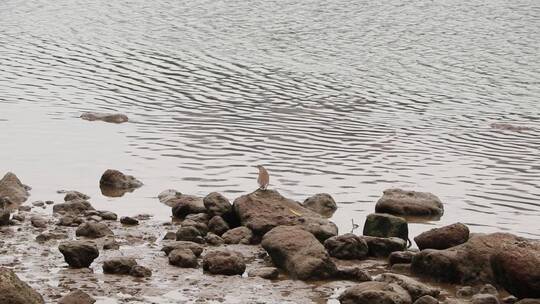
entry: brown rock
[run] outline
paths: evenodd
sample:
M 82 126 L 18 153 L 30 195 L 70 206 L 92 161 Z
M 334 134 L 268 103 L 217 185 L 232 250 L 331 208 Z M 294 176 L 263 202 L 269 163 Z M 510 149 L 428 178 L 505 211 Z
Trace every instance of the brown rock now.
M 445 249 L 465 243 L 469 238 L 469 230 L 467 226 L 460 223 L 450 225 L 439 228 L 432 229 L 421 234 L 414 238 L 414 239 L 420 250 L 427 249 Z
M 383 196 L 378 201 L 376 205 L 376 213 L 387 213 L 397 215 L 416 216 L 441 217 L 445 211 L 443 205 L 439 198 L 432 194 L 425 192 L 407 191 L 399 189 L 388 189 L 383 192 Z
M 2 267 L 0 267 L 0 304 L 41 304 L 45 303 L 41 295 L 34 290 L 27 284 L 19 279 L 17 275 L 10 269 Z

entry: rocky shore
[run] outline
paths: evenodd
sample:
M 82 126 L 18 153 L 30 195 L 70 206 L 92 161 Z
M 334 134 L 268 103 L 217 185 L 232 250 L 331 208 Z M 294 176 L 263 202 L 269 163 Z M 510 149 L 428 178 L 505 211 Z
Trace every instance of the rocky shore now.
M 457 304 L 461 303 L 484 304 L 531 304 L 540 303 L 540 242 L 506 233 L 478 234 L 459 223 L 426 231 L 410 240 L 407 217 L 439 218 L 444 216 L 444 204 L 434 194 L 396 189 L 386 190 L 376 205 L 374 212 L 366 217 L 361 235 L 351 233 L 339 234 L 337 226 L 328 219 L 338 206 L 329 194 L 317 194 L 300 203 L 285 197 L 273 190 L 259 190 L 241 196 L 232 201 L 215 191 L 202 198 L 168 189 L 158 195 L 158 202 L 171 207 L 171 221 L 159 222 L 144 214 L 118 214 L 105 210 L 95 210 L 88 195 L 75 191 L 66 191 L 63 202 L 40 202 L 26 203 L 31 190 L 12 173 L 7 173 L 0 181 L 0 304 L 45 303 L 316 303 L 367 304 Z M 140 181 L 117 170 L 106 170 L 100 181 L 101 187 L 114 192 L 132 191 L 143 185 Z M 36 208 L 50 210 L 46 215 Z

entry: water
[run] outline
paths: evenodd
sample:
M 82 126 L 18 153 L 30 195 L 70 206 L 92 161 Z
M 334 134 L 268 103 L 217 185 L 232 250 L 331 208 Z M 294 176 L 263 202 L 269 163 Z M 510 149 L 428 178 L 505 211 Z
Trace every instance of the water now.
M 33 188 L 31 200 L 62 200 L 56 189 L 76 189 L 91 195 L 94 206 L 127 215 L 150 213 L 160 220 L 167 220 L 171 209 L 158 203 L 156 195 L 164 189 L 175 188 L 184 193 L 202 195 L 218 190 L 231 199 L 256 189 L 256 164 L 264 164 L 271 173 L 271 187 L 298 201 L 323 191 L 332 194 L 341 207 L 332 218 L 344 233 L 351 229 L 351 218 L 361 225 L 386 187 L 398 187 L 434 192 L 445 202 L 446 214 L 440 221 L 413 224 L 413 235 L 432 227 L 460 221 L 469 224 L 474 232 L 505 231 L 536 238 L 540 235 L 540 5 L 536 0 L 449 1 L 445 0 L 335 1 L 143 1 L 139 0 L 71 1 L 5 0 L 0 5 L 0 173 L 11 170 Z M 116 168 L 140 178 L 145 186 L 120 198 L 106 198 L 97 187 L 100 175 L 107 168 Z M 121 112 L 130 116 L 130 123 L 119 125 L 83 121 L 77 117 L 84 111 Z M 503 122 L 532 128 L 519 132 L 491 129 L 490 124 Z

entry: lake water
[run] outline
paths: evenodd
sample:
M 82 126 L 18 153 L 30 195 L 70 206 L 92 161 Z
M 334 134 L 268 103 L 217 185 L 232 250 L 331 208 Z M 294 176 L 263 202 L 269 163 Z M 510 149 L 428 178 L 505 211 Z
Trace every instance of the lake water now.
M 0 174 L 12 171 L 33 188 L 31 200 L 61 200 L 58 189 L 75 189 L 91 195 L 93 206 L 127 215 L 150 213 L 160 220 L 167 220 L 171 209 L 157 202 L 157 193 L 168 188 L 202 196 L 217 190 L 231 199 L 256 189 L 256 164 L 264 164 L 271 174 L 271 186 L 286 196 L 301 201 L 314 193 L 329 192 L 340 204 L 333 219 L 344 233 L 351 230 L 351 218 L 361 226 L 385 188 L 398 187 L 436 193 L 445 204 L 446 213 L 440 221 L 412 224 L 413 235 L 432 227 L 461 221 L 470 225 L 473 232 L 507 231 L 530 237 L 540 238 L 540 3 L 536 0 L 488 0 L 290 1 L 171 1 L 114 0 L 89 2 L 76 0 L 38 1 L 5 0 L 0 3 Z M 97 182 L 106 168 L 115 168 L 143 180 L 145 186 L 118 199 L 101 195 Z M 117 125 L 78 119 L 84 111 L 121 112 L 130 116 L 130 123 Z M 493 129 L 491 123 L 507 123 L 532 128 L 518 132 Z

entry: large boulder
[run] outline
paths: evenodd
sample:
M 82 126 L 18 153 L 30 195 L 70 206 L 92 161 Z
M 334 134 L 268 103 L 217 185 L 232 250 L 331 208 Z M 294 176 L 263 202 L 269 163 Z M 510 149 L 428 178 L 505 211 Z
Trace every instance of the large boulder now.
M 118 113 L 102 113 L 90 112 L 86 112 L 82 114 L 81 114 L 80 118 L 90 121 L 102 121 L 110 123 L 116 123 L 118 124 L 123 123 L 128 121 L 128 117 L 124 114 Z
M 388 257 L 392 253 L 398 251 L 402 251 L 406 249 L 407 242 L 403 239 L 394 237 L 386 238 L 375 237 L 367 236 L 361 236 L 360 238 L 364 240 L 367 244 L 369 249 L 369 256 L 376 257 Z
M 311 196 L 304 201 L 302 205 L 307 208 L 327 218 L 332 216 L 337 209 L 337 205 L 333 198 L 329 194 L 325 193 L 322 193 Z
M 18 277 L 11 269 L 0 267 L 0 304 L 41 304 L 45 303 L 41 295 L 34 290 L 27 284 L 18 278 Z
M 75 268 L 84 268 L 89 267 L 94 260 L 99 256 L 99 251 L 97 247 L 94 243 L 86 241 L 67 241 L 60 244 L 58 248 L 63 255 L 66 262 L 70 267 Z
M 63 297 L 59 300 L 58 304 L 92 304 L 96 302 L 96 300 L 86 293 L 80 290 L 74 290 Z
M 364 235 L 369 236 L 386 238 L 391 237 L 397 237 L 402 239 L 406 241 L 408 240 L 408 226 L 407 221 L 403 218 L 395 216 L 388 214 L 383 214 L 375 213 L 367 216 L 364 227 L 363 232 Z
M 351 287 L 345 290 L 338 298 L 341 304 L 411 304 L 412 302 L 411 298 L 407 291 L 397 284 L 381 282 L 370 281 L 368 282 L 364 282 Z
M 110 235 L 114 235 L 113 231 L 105 224 L 103 223 L 87 222 L 78 226 L 76 230 L 76 236 L 81 236 L 89 238 L 99 238 L 104 237 Z
M 262 242 L 262 246 L 270 256 L 275 265 L 289 272 L 291 276 L 302 280 L 315 279 L 322 279 L 331 277 L 336 274 L 336 266 L 332 261 L 322 244 L 310 233 L 297 226 L 278 226 L 264 235 Z
M 134 258 L 124 257 L 118 257 L 116 258 L 112 258 L 105 261 L 104 260 L 103 267 L 103 272 L 109 274 L 130 274 L 132 267 L 138 265 L 135 259 Z
M 111 169 L 107 169 L 101 177 L 100 182 L 100 187 L 112 188 L 123 189 L 132 189 L 141 187 L 144 184 L 138 180 L 134 177 L 130 175 L 126 175 L 118 170 Z
M 440 294 L 440 290 L 429 286 L 414 279 L 403 275 L 391 273 L 383 273 L 374 280 L 389 283 L 394 283 L 400 286 L 406 290 L 411 297 L 413 302 L 422 297 L 427 295 L 429 296 L 436 297 Z
M 172 215 L 177 218 L 185 218 L 187 215 L 192 214 L 203 213 L 207 212 L 206 208 L 204 205 L 203 198 L 191 195 L 181 195 L 173 199 L 168 200 L 167 203 L 170 206 L 172 206 Z
M 422 233 L 416 237 L 414 239 L 420 250 L 427 249 L 445 249 L 465 243 L 469 238 L 469 230 L 467 226 L 463 224 L 459 223 L 454 224 L 450 225 L 439 228 L 435 228 L 428 231 Z
M 322 242 L 328 238 L 337 235 L 338 231 L 337 226 L 333 223 L 323 218 L 318 214 L 302 206 L 297 202 L 286 198 L 282 196 L 275 190 L 258 190 L 254 192 L 240 197 L 235 200 L 233 204 L 234 209 L 242 225 L 248 227 L 257 236 L 262 236 L 273 228 L 281 225 L 294 226 L 298 226 L 307 231 L 313 234 Z
M 228 275 L 242 275 L 246 268 L 246 266 L 243 255 L 239 253 L 234 251 L 226 250 L 220 250 L 218 251 L 212 251 L 207 253 L 203 258 L 203 271 L 213 274 Z
M 208 212 L 212 216 L 222 216 L 228 214 L 232 211 L 232 206 L 228 199 L 219 193 L 215 192 L 212 192 L 203 199 L 203 203 Z
M 254 243 L 254 237 L 252 232 L 249 228 L 241 226 L 241 227 L 234 228 L 225 232 L 222 236 L 223 239 L 226 244 L 243 244 L 248 245 Z
M 491 265 L 498 283 L 513 295 L 519 298 L 540 298 L 540 242 L 535 243 L 523 241 L 518 243 L 509 245 L 502 250 L 498 252 L 491 257 Z
M 408 191 L 400 189 L 388 189 L 383 192 L 383 196 L 378 201 L 375 208 L 377 213 L 387 213 L 395 215 L 414 216 L 419 216 L 438 217 L 442 216 L 444 212 L 444 208 L 442 203 L 438 197 L 431 193 L 425 192 Z
M 427 249 L 423 250 L 414 256 L 412 262 L 412 271 L 415 273 L 430 276 L 442 281 L 464 284 L 485 283 L 493 283 L 495 280 L 491 265 L 491 260 L 492 256 L 500 252 L 504 251 L 506 246 L 525 240 L 524 239 L 508 233 L 494 233 L 492 234 L 473 234 L 466 243 L 443 250 Z
M 8 172 L 0 181 L 0 198 L 6 198 L 11 202 L 16 204 L 20 204 L 26 201 L 30 195 L 28 191 L 32 188 L 22 183 L 14 173 Z
M 363 259 L 367 257 L 369 250 L 367 243 L 359 237 L 351 233 L 342 235 L 331 237 L 324 242 L 324 246 L 328 252 L 330 256 L 340 259 L 344 259 L 348 260 L 355 259 Z

